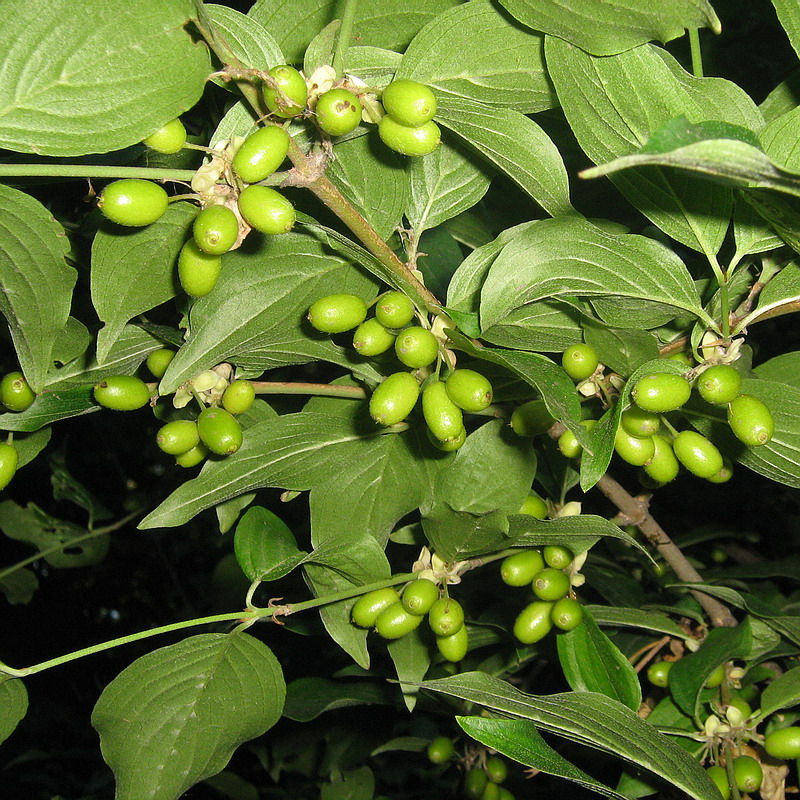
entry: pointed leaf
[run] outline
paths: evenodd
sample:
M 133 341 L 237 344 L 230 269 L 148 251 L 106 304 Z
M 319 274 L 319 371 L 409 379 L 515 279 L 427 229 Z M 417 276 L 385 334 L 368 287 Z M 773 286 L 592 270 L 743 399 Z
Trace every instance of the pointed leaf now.
M 664 634 L 677 638 L 686 638 L 687 634 L 679 625 L 660 612 L 641 610 L 643 609 L 595 605 L 590 605 L 585 607 L 591 614 L 596 623 L 601 626 L 614 627 L 633 627 Z
M 800 10 L 792 0 L 772 0 L 780 22 L 786 33 L 796 53 L 800 56 Z
M 13 732 L 27 712 L 28 700 L 27 692 L 23 682 L 18 679 L 11 679 L 7 678 L 0 683 L 0 743 L 4 742 Z
M 234 536 L 234 548 L 239 565 L 249 580 L 271 581 L 282 577 L 290 572 L 303 561 L 307 553 L 298 549 L 294 535 L 281 519 L 266 508 L 257 506 L 248 510 L 238 523 Z
M 760 698 L 760 714 L 763 719 L 777 711 L 786 708 L 791 708 L 800 702 L 800 667 L 794 667 L 778 677 L 767 685 Z
M 309 722 L 327 711 L 360 705 L 392 705 L 392 699 L 387 687 L 372 682 L 335 680 L 317 677 L 307 677 L 292 681 L 287 686 L 286 700 L 283 715 L 298 722 Z
M 389 642 L 388 650 L 394 664 L 405 704 L 409 711 L 413 711 L 416 704 L 419 690 L 419 682 L 423 680 L 431 661 L 431 645 L 426 641 L 418 628 L 399 639 Z
M 93 399 L 91 386 L 53 391 L 47 390 L 38 396 L 32 405 L 23 412 L 11 412 L 0 415 L 0 430 L 7 430 L 33 432 L 59 420 L 101 410 Z
M 769 318 L 796 311 L 800 302 L 800 264 L 796 262 L 791 262 L 785 266 L 773 277 L 769 281 L 759 294 L 757 308 L 737 324 L 737 330 L 743 330 L 749 325 L 763 318 Z
M 274 66 L 286 63 L 280 48 L 268 30 L 256 19 L 228 7 L 215 4 L 203 4 L 204 11 L 213 23 L 215 37 L 220 37 L 244 67 L 266 71 Z M 236 92 L 235 83 L 220 81 L 219 85 Z
M 460 560 L 498 551 L 510 545 L 508 516 L 500 511 L 476 512 L 454 510 L 447 503 L 437 503 L 425 511 L 422 521 L 422 527 L 431 549 L 446 561 Z

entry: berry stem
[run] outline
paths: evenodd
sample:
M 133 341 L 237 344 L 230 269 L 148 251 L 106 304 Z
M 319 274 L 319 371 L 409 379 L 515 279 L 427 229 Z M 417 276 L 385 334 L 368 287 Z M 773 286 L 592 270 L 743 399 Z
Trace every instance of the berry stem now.
M 342 15 L 334 52 L 332 63 L 333 69 L 337 78 L 343 77 L 344 71 L 344 64 L 346 53 L 352 39 L 355 16 L 358 4 L 358 0 L 346 0 Z
M 136 167 L 52 163 L 46 164 L 0 164 L 0 178 L 9 177 L 45 177 L 68 178 L 110 178 L 114 179 L 129 178 L 148 179 L 162 181 L 190 182 L 195 174 L 194 170 Z
M 696 77 L 704 77 L 702 58 L 702 53 L 701 49 L 698 28 L 689 29 L 689 37 L 693 75 Z
M 273 395 L 307 395 L 337 397 L 349 399 L 366 399 L 369 395 L 363 387 L 353 386 L 338 386 L 333 384 L 293 382 L 278 382 L 252 381 L 256 394 Z

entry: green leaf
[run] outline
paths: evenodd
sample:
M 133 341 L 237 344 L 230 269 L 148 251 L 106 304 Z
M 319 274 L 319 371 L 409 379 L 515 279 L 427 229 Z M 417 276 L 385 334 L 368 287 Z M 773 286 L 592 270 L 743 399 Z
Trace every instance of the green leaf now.
M 219 533 L 225 534 L 233 527 L 243 510 L 255 500 L 255 492 L 241 495 L 216 505 L 214 509 L 217 517 Z M 241 416 L 239 422 L 243 422 Z
M 797 225 L 797 219 L 800 212 L 800 201 L 792 196 L 779 194 L 766 190 L 754 189 L 741 193 L 742 199 L 753 208 L 762 219 L 780 236 L 782 240 L 796 251 L 800 253 L 800 232 Z
M 577 692 L 540 696 L 525 694 L 499 679 L 482 673 L 472 672 L 452 677 L 422 682 L 422 688 L 479 704 L 493 711 L 533 721 L 539 728 L 595 749 L 606 752 L 649 770 L 697 800 L 716 800 L 718 791 L 699 764 L 678 746 L 621 703 L 596 693 Z
M 266 71 L 274 66 L 286 63 L 280 48 L 268 30 L 256 19 L 225 6 L 213 4 L 205 4 L 203 8 L 213 24 L 215 38 L 220 38 L 228 48 L 244 67 Z M 238 92 L 234 83 L 220 80 L 218 84 L 234 92 Z
M 778 677 L 767 685 L 760 698 L 760 712 L 761 718 L 765 718 L 779 710 L 792 707 L 800 703 L 800 667 L 794 667 Z
M 294 535 L 281 519 L 266 508 L 257 506 L 248 510 L 238 523 L 234 536 L 234 548 L 239 565 L 250 581 L 266 581 L 277 580 L 290 572 L 303 561 L 307 553 L 298 549 Z
M 63 452 L 56 452 L 49 457 L 50 477 L 54 499 L 58 501 L 69 501 L 82 508 L 88 513 L 87 529 L 93 528 L 96 521 L 109 520 L 113 515 L 93 493 L 89 490 L 74 476 L 70 473 L 66 465 L 66 458 Z
M 673 622 L 664 614 L 657 612 L 639 609 L 597 605 L 589 605 L 584 608 L 590 612 L 595 622 L 600 626 L 615 627 L 633 627 L 664 634 L 677 638 L 686 638 L 687 634 L 680 626 Z
M 0 577 L 0 590 L 9 604 L 13 605 L 30 603 L 39 586 L 38 578 L 30 569 L 21 568 Z
M 306 76 L 311 76 L 320 67 L 332 64 L 341 25 L 341 20 L 335 19 L 323 28 L 310 42 L 303 56 L 303 71 Z
M 638 710 L 641 703 L 641 688 L 637 674 L 632 665 L 605 633 L 600 630 L 588 610 L 584 608 L 584 621 L 573 630 L 561 633 L 556 637 L 559 660 L 567 682 L 574 691 L 598 692 L 622 703 L 634 711 Z
M 609 328 L 594 324 L 584 326 L 584 341 L 595 349 L 602 363 L 624 377 L 630 376 L 642 362 L 659 358 L 658 342 L 653 334 L 647 331 Z
M 511 759 L 535 770 L 567 779 L 589 790 L 605 796 L 625 800 L 623 796 L 605 786 L 568 761 L 545 742 L 538 730 L 530 721 L 523 719 L 499 719 L 457 716 L 456 720 L 461 728 L 470 736 L 488 747 L 501 753 Z
M 0 414 L 0 430 L 24 431 L 29 432 L 38 431 L 43 427 L 59 420 L 101 410 L 99 406 L 93 400 L 91 385 L 78 388 L 58 390 L 47 390 L 39 396 L 29 408 L 22 412 L 13 412 Z
M 59 332 L 53 345 L 52 358 L 57 365 L 62 365 L 66 364 L 82 355 L 91 343 L 93 337 L 85 325 L 74 317 L 70 315 L 63 330 Z
M 196 13 L 193 0 L 140 0 L 133 9 L 128 0 L 38 0 L 32 3 L 14 4 L 5 9 L 3 24 L 9 47 L 5 55 L 0 104 L 0 147 L 39 155 L 72 156 L 116 150 L 138 142 L 194 105 L 200 97 L 211 69 L 206 45 L 194 41 L 186 26 Z
M 798 89 L 800 85 L 800 70 L 796 68 L 791 71 L 786 79 L 777 85 L 759 105 L 760 110 L 768 124 L 797 107 Z
M 800 56 L 800 10 L 795 3 L 790 0 L 772 0 L 773 5 L 777 13 L 779 21 L 784 29 L 795 52 Z
M 350 46 L 345 55 L 345 71 L 357 76 L 370 86 L 384 86 L 391 81 L 401 63 L 402 55 L 391 50 L 367 46 Z
M 800 300 L 800 262 L 791 262 L 786 265 L 773 277 L 769 281 L 759 294 L 756 308 L 737 325 L 737 330 L 743 330 L 749 325 L 766 316 L 773 317 L 796 311 Z
M 99 231 L 92 244 L 91 292 L 93 304 L 101 321 L 106 324 L 97 336 L 97 360 L 103 364 L 129 320 L 171 299 L 177 294 L 176 265 L 179 253 L 198 211 L 194 203 L 172 203 L 161 219 L 145 228 L 132 230 L 109 225 Z
M 348 707 L 363 705 L 392 705 L 391 694 L 386 686 L 370 681 L 350 681 L 336 680 L 318 677 L 307 677 L 292 681 L 287 686 L 286 702 L 282 715 L 298 722 L 309 722 L 327 711 Z
M 37 455 L 46 447 L 50 440 L 53 428 L 47 427 L 28 434 L 17 434 L 14 438 L 14 446 L 17 451 L 18 457 L 18 463 L 17 468 L 20 469 L 27 464 L 34 460 Z
M 201 634 L 144 655 L 124 670 L 105 688 L 94 709 L 91 722 L 100 735 L 102 755 L 115 774 L 117 800 L 139 800 L 145 796 L 154 800 L 174 800 L 196 783 L 223 770 L 237 746 L 264 733 L 280 719 L 286 690 L 279 662 L 265 644 L 244 633 L 227 634 Z
M 20 366 L 33 390 L 39 393 L 45 385 L 45 374 L 52 366 L 54 344 L 67 324 L 77 272 L 64 261 L 70 246 L 64 230 L 38 201 L 24 193 L 0 184 L 0 310 L 8 323 Z
M 768 381 L 788 384 L 800 390 L 800 351 L 793 351 L 778 355 L 761 364 L 753 370 L 759 379 Z
M 320 800 L 371 800 L 375 792 L 375 778 L 371 769 L 365 765 L 351 771 L 335 775 L 330 782 L 321 784 L 320 795 Z
M 455 561 L 498 551 L 510 545 L 508 518 L 504 513 L 498 511 L 476 512 L 453 510 L 448 504 L 439 502 L 426 510 L 422 520 L 422 526 L 430 548 L 446 561 Z
M 460 245 L 447 229 L 445 224 L 431 230 L 424 231 L 417 242 L 417 258 L 416 267 L 422 273 L 425 285 L 438 297 L 445 297 L 450 279 L 463 260 L 463 251 Z
M 523 113 L 533 113 L 557 106 L 557 102 L 545 70 L 543 58 L 543 36 L 522 29 L 489 0 L 474 0 L 443 12 L 418 33 L 405 52 L 396 77 L 415 80 L 431 86 L 439 98 L 473 100 L 492 106 L 510 108 Z
M 430 665 L 432 648 L 417 629 L 398 639 L 389 642 L 387 647 L 389 654 L 393 661 L 405 704 L 409 712 L 414 710 L 418 698 L 419 688 L 419 682 L 422 681 Z
M 731 263 L 736 263 L 747 255 L 764 252 L 775 249 L 784 245 L 782 239 L 774 233 L 771 227 L 755 210 L 752 205 L 746 202 L 741 196 L 737 196 L 734 209 L 733 228 L 736 246 L 736 253 Z
M 531 351 L 560 352 L 581 339 L 583 332 L 581 315 L 573 308 L 560 302 L 547 300 L 525 305 L 511 311 L 502 321 L 483 330 L 479 335 L 486 341 L 506 348 Z M 626 336 L 636 333 L 632 331 L 626 331 Z
M 501 0 L 503 6 L 518 20 L 529 27 L 558 37 L 596 56 L 613 55 L 653 40 L 664 42 L 683 36 L 686 29 L 693 30 L 707 26 L 718 34 L 721 30 L 721 24 L 712 6 L 705 0 L 658 0 L 644 5 L 633 0 L 612 0 L 601 3 L 584 0 L 567 4 L 562 0 Z
M 4 679 L 0 685 L 0 743 L 4 742 L 13 732 L 26 713 L 28 706 L 28 698 L 26 689 L 23 682 L 18 679 Z
M 567 172 L 560 154 L 552 141 L 537 123 L 517 111 L 492 107 L 472 101 L 466 101 L 453 96 L 440 99 L 436 120 L 451 130 L 487 159 L 490 164 L 507 175 L 551 216 L 574 213 L 570 200 Z

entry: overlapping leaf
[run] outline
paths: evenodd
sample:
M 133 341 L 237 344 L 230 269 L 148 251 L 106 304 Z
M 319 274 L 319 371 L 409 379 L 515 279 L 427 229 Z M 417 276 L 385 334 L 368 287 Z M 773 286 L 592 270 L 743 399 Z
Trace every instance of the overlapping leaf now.
M 28 705 L 28 698 L 25 686 L 21 680 L 12 680 L 7 678 L 0 683 L 0 743 L 4 742 L 13 732 L 26 713 Z

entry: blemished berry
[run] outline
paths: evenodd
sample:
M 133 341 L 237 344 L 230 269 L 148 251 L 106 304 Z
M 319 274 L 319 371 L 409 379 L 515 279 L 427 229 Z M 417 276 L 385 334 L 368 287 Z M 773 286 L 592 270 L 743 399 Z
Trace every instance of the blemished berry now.
M 307 86 L 305 80 L 298 70 L 288 65 L 279 65 L 272 68 L 267 72 L 276 86 L 265 86 L 263 90 L 264 101 L 271 113 L 282 118 L 290 118 L 300 115 L 304 111 L 308 95 Z
M 584 614 L 581 604 L 573 598 L 568 597 L 564 597 L 554 603 L 551 610 L 551 618 L 554 625 L 561 630 L 568 631 L 575 629 L 583 620 Z
M 142 227 L 154 223 L 164 214 L 168 206 L 168 196 L 163 187 L 149 180 L 137 179 L 122 179 L 107 185 L 103 190 L 98 201 L 98 207 L 106 218 L 120 225 L 132 227 Z
M 620 426 L 615 433 L 615 439 L 614 448 L 618 455 L 626 462 L 635 466 L 642 466 L 651 460 L 655 453 L 655 446 L 652 437 L 642 438 L 636 437 L 629 434 Z
M 465 773 L 464 780 L 464 792 L 469 799 L 474 800 L 480 800 L 488 781 L 488 777 L 482 769 L 476 768 L 472 768 Z
M 404 609 L 399 601 L 389 606 L 379 613 L 375 622 L 375 631 L 384 639 L 400 639 L 418 627 L 424 617 L 419 615 L 411 614 Z
M 766 445 L 772 438 L 774 433 L 774 419 L 770 409 L 759 399 L 749 394 L 740 394 L 729 402 L 727 409 L 728 424 L 736 437 L 745 444 L 751 447 Z
M 399 372 L 389 376 L 374 390 L 369 403 L 369 412 L 374 421 L 382 425 L 394 425 L 405 419 L 415 406 L 420 392 L 419 384 L 411 373 Z
M 213 255 L 203 252 L 197 245 L 194 239 L 190 239 L 182 246 L 178 259 L 178 274 L 180 285 L 185 292 L 192 297 L 202 297 L 211 292 L 218 280 L 221 271 L 222 261 L 220 255 Z
M 225 390 L 222 396 L 222 405 L 224 409 L 232 414 L 237 415 L 243 414 L 251 408 L 255 400 L 256 394 L 254 386 L 249 380 L 241 379 L 237 379 L 230 384 Z
M 355 330 L 353 338 L 353 348 L 361 355 L 368 357 L 373 357 L 384 353 L 394 345 L 395 335 L 384 326 L 375 318 L 370 318 L 361 323 Z
M 536 399 L 527 402 L 517 408 L 512 414 L 510 422 L 513 431 L 520 436 L 531 437 L 545 433 L 556 421 L 548 411 L 542 399 Z
M 493 391 L 490 381 L 483 375 L 473 370 L 467 369 L 457 369 L 450 374 L 445 383 L 448 395 L 453 402 L 464 410 L 475 413 L 486 409 L 492 403 Z
M 669 681 L 669 673 L 674 662 L 664 661 L 658 661 L 653 663 L 648 667 L 647 674 L 648 680 L 655 686 L 662 688 L 667 688 Z
M 289 232 L 294 226 L 296 219 L 296 212 L 291 202 L 279 192 L 269 187 L 260 185 L 249 185 L 239 194 L 238 203 L 239 211 L 244 219 L 253 229 L 268 235 L 278 235 Z
M 464 624 L 461 628 L 454 633 L 447 636 L 437 636 L 436 639 L 437 648 L 442 656 L 448 661 L 452 663 L 460 662 L 465 657 L 469 647 L 469 636 L 467 628 Z
M 448 636 L 457 632 L 464 625 L 464 612 L 462 606 L 455 599 L 448 597 L 442 597 L 435 601 L 428 613 L 428 620 L 431 630 L 438 636 Z
M 646 474 L 658 484 L 665 484 L 675 479 L 679 472 L 679 463 L 673 451 L 672 444 L 664 437 L 656 434 L 651 437 L 654 445 L 654 453 L 649 462 L 645 464 L 643 468 Z
M 544 601 L 553 602 L 565 596 L 569 590 L 570 586 L 570 581 L 568 576 L 561 570 L 550 567 L 546 567 L 534 576 L 532 583 L 533 592 L 539 599 Z
M 549 633 L 553 626 L 552 617 L 553 602 L 537 600 L 526 607 L 517 617 L 514 623 L 513 630 L 514 635 L 522 644 L 532 644 L 541 640 Z
M 791 726 L 771 731 L 766 737 L 764 743 L 764 747 L 767 753 L 774 758 L 791 760 L 800 758 L 800 727 L 795 726 Z
M 204 444 L 200 443 L 186 452 L 176 456 L 176 464 L 184 468 L 190 468 L 196 466 L 206 459 L 209 453 L 208 449 Z
M 351 132 L 358 126 L 361 120 L 362 107 L 359 98 L 353 93 L 341 87 L 327 91 L 319 96 L 315 109 L 317 123 L 322 131 L 331 136 L 341 136 Z
M 417 127 L 424 124 L 433 118 L 437 109 L 437 100 L 432 90 L 426 85 L 409 79 L 400 79 L 391 82 L 383 91 L 381 101 L 387 114 L 400 124 L 411 127 Z
M 152 134 L 144 139 L 142 143 L 152 149 L 163 154 L 173 154 L 179 152 L 183 147 L 186 141 L 187 135 L 186 129 L 180 119 L 176 118 L 167 123 Z
M 506 780 L 508 773 L 507 763 L 499 756 L 493 755 L 487 758 L 486 763 L 486 770 L 487 776 L 492 783 L 498 784 L 502 783 Z
M 529 585 L 535 576 L 545 568 L 545 563 L 541 552 L 537 549 L 530 549 L 521 551 L 508 556 L 502 560 L 500 568 L 501 578 L 506 585 L 519 587 Z
M 422 411 L 427 425 L 432 434 L 441 441 L 451 441 L 457 439 L 464 428 L 462 410 L 448 397 L 444 382 L 436 381 L 426 386 L 422 394 Z
M 444 441 L 437 439 L 429 429 L 427 429 L 428 440 L 438 449 L 444 452 L 453 452 L 459 449 L 464 443 L 466 439 L 466 429 L 462 429 L 458 437 L 454 439 Z
M 582 381 L 590 377 L 596 369 L 599 363 L 599 358 L 594 348 L 589 345 L 581 343 L 577 343 L 568 347 L 564 352 L 562 356 L 562 366 L 569 377 L 576 381 Z
M 431 120 L 418 127 L 409 127 L 401 124 L 387 114 L 381 120 L 378 125 L 378 132 L 381 139 L 389 148 L 404 155 L 411 156 L 423 156 L 432 153 L 441 142 L 441 131 L 438 125 Z
M 740 792 L 752 793 L 758 791 L 761 787 L 763 780 L 763 770 L 760 763 L 753 757 L 746 755 L 740 755 L 733 760 L 733 766 L 734 778 L 736 785 Z
M 415 311 L 414 305 L 410 298 L 402 292 L 393 290 L 385 293 L 378 298 L 375 307 L 375 318 L 383 325 L 388 328 L 401 328 L 409 324 L 414 317 Z
M 290 141 L 289 135 L 282 127 L 270 125 L 260 128 L 245 139 L 233 157 L 232 166 L 237 175 L 246 183 L 256 183 L 263 180 L 276 171 L 287 156 Z
M 394 344 L 395 352 L 399 360 L 405 365 L 412 368 L 420 368 L 428 366 L 435 361 L 438 355 L 438 341 L 430 330 L 417 326 L 411 326 L 400 332 L 396 338 Z
M 219 256 L 229 251 L 236 242 L 239 234 L 239 222 L 235 214 L 230 208 L 220 205 L 212 205 L 201 210 L 195 218 L 193 225 L 193 239 L 198 248 L 206 254 Z
M 31 388 L 21 371 L 15 371 L 6 374 L 0 382 L 0 401 L 9 411 L 16 412 L 21 412 L 26 410 L 32 405 L 36 398 L 36 395 Z
M 164 452 L 171 455 L 177 456 L 187 452 L 199 444 L 200 440 L 197 423 L 192 420 L 175 420 L 167 423 L 159 429 L 156 438 L 157 445 Z
M 546 519 L 548 515 L 548 509 L 546 501 L 534 492 L 530 492 L 524 501 L 520 509 L 517 513 L 531 516 L 538 519 Z
M 423 616 L 428 613 L 433 604 L 439 597 L 439 591 L 437 585 L 429 580 L 422 578 L 411 582 L 405 589 L 401 597 L 401 601 L 404 608 L 410 613 Z
M 543 557 L 546 565 L 552 568 L 559 569 L 564 569 L 572 564 L 574 557 L 573 551 L 566 547 L 557 545 L 548 545 L 543 548 Z
M 385 609 L 398 602 L 399 598 L 396 590 L 392 587 L 386 587 L 362 594 L 355 603 L 351 611 L 351 619 L 357 625 L 364 628 L 374 627 L 378 615 Z
M 309 308 L 308 319 L 312 326 L 321 332 L 330 333 L 341 333 L 355 328 L 363 322 L 366 317 L 367 311 L 366 305 L 361 298 L 350 294 L 335 294 L 320 298 Z
M 120 375 L 122 376 L 109 376 L 95 385 L 93 391 L 95 400 L 101 405 L 112 410 L 127 411 L 138 409 L 148 404 L 150 400 L 150 393 L 146 383 L 134 376 Z
M 13 478 L 17 470 L 18 464 L 18 452 L 12 444 L 6 443 L 0 443 L 0 490 L 6 488 Z
M 716 446 L 709 439 L 694 431 L 685 430 L 679 433 L 672 442 L 673 451 L 678 461 L 691 473 L 702 478 L 711 478 L 723 468 L 723 458 Z
M 706 773 L 716 786 L 723 800 L 728 800 L 731 792 L 727 776 L 726 770 L 722 767 L 718 765 L 714 765 L 707 768 Z
M 242 429 L 237 419 L 223 408 L 208 407 L 202 411 L 198 417 L 197 424 L 201 441 L 212 452 L 218 455 L 228 456 L 236 452 L 241 446 L 243 439 Z
M 703 399 L 712 404 L 719 405 L 727 404 L 739 394 L 741 387 L 742 379 L 740 373 L 733 367 L 729 365 L 715 365 L 702 372 L 696 383 L 696 388 Z
M 659 431 L 661 422 L 660 417 L 656 414 L 644 410 L 635 405 L 632 405 L 622 413 L 620 419 L 620 425 L 629 435 L 642 438 L 654 435 Z
M 442 764 L 451 760 L 455 753 L 455 748 L 453 743 L 448 737 L 440 736 L 432 740 L 427 747 L 426 753 L 429 761 L 435 764 Z
M 169 348 L 161 348 L 148 354 L 146 361 L 146 367 L 154 377 L 158 379 L 162 378 L 177 352 Z
M 687 402 L 691 394 L 691 386 L 687 380 L 679 375 L 668 373 L 656 373 L 645 376 L 638 380 L 632 391 L 631 396 L 633 400 L 641 409 L 655 413 L 664 413 L 678 409 Z

